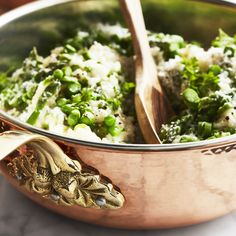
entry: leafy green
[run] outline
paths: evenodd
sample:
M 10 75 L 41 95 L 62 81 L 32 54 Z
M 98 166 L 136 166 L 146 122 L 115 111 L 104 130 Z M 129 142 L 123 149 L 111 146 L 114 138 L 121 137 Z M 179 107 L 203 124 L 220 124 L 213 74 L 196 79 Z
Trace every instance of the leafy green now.
M 178 50 L 185 47 L 186 46 L 186 42 L 184 41 L 182 37 L 175 35 L 171 35 L 160 33 L 157 34 L 151 33 L 149 35 L 149 42 L 151 47 L 155 47 L 156 46 L 160 48 L 163 53 L 164 58 L 167 60 L 171 58 L 174 58 L 177 54 L 178 56 Z
M 211 94 L 210 96 L 201 98 L 198 107 L 198 116 L 199 120 L 206 121 L 212 121 L 216 119 L 217 118 L 217 114 L 220 109 L 222 109 L 223 106 L 228 103 L 228 99 L 224 97 L 217 94 Z
M 191 114 L 187 114 L 185 113 L 180 116 L 176 117 L 175 118 L 175 119 L 168 124 L 163 125 L 161 129 L 160 136 L 160 137 L 164 144 L 165 143 L 172 143 L 177 137 L 182 135 L 185 134 L 189 134 L 194 131 L 195 127 L 194 128 L 194 123 L 195 117 Z
M 234 45 L 236 41 L 236 37 L 232 37 L 230 36 L 221 29 L 219 29 L 219 34 L 216 38 L 216 39 L 212 41 L 212 46 L 216 47 L 220 47 L 225 48 L 225 47 Z
M 236 133 L 236 127 L 229 122 L 229 128 L 221 124 L 224 119 L 229 120 L 229 117 L 224 114 L 228 111 L 232 110 L 231 115 L 233 116 L 236 108 L 235 105 L 235 64 L 234 60 L 236 47 L 236 34 L 233 38 L 221 30 L 220 29 L 219 34 L 212 43 L 212 47 L 218 47 L 223 49 L 225 61 L 221 61 L 223 57 L 219 54 L 219 59 L 217 55 L 212 61 L 218 62 L 203 66 L 196 57 L 185 57 L 187 56 L 176 53 L 182 57 L 182 61 L 183 69 L 179 73 L 178 79 L 181 83 L 179 87 L 185 89 L 178 95 L 182 98 L 181 104 L 177 104 L 181 112 L 174 120 L 169 123 L 162 126 L 161 131 L 161 136 L 164 142 L 168 143 L 175 142 L 190 142 L 227 136 Z M 189 122 L 186 122 L 187 115 L 189 120 Z M 173 82 L 176 77 L 172 76 Z M 185 107 L 181 106 L 184 101 Z M 219 49 L 218 53 L 222 51 Z
M 190 88 L 186 88 L 188 89 L 185 89 L 183 93 L 183 97 L 184 101 L 189 108 L 193 109 L 197 109 L 199 101 L 200 101 L 200 99 L 196 91 Z
M 202 72 L 199 67 L 198 60 L 194 57 L 195 58 L 187 59 L 183 59 L 184 71 L 183 69 L 182 75 L 183 79 L 188 81 L 189 87 L 193 89 L 198 93 L 200 97 L 206 96 L 208 95 L 210 91 L 215 91 L 219 89 L 219 79 L 218 75 L 221 71 L 220 67 L 217 65 L 213 65 L 209 68 L 207 72 Z

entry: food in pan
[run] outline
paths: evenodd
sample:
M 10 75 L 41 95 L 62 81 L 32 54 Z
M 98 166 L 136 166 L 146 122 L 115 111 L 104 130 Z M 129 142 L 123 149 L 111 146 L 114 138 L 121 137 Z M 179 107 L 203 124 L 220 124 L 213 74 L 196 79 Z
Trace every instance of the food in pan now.
M 30 53 L 29 57 L 24 60 L 22 67 L 18 69 L 9 77 L 3 74 L 0 80 L 0 107 L 20 120 L 35 126 L 52 132 L 61 134 L 80 139 L 97 142 L 109 142 L 113 143 L 126 142 L 134 142 L 135 128 L 134 108 L 131 94 L 135 86 L 130 73 L 132 73 L 132 58 L 130 52 L 130 38 L 128 30 L 115 25 L 113 26 L 99 24 L 88 31 L 78 31 L 77 35 L 72 39 L 68 39 L 64 45 L 54 48 L 48 57 L 44 57 L 40 56 L 35 47 Z
M 52 132 L 88 141 L 115 143 L 137 143 L 138 130 L 133 101 L 134 83 L 134 76 L 133 53 L 131 39 L 129 31 L 119 25 L 109 25 L 99 24 L 86 31 L 79 31 L 75 37 L 67 40 L 64 45 L 54 48 L 49 56 L 45 57 L 40 56 L 36 48 L 31 51 L 29 57 L 25 59 L 21 67 L 12 73 L 3 73 L 0 78 L 0 108 L 20 120 Z M 181 36 L 158 33 L 148 33 L 152 53 L 157 65 L 158 76 L 176 113 L 168 124 L 163 124 L 160 135 L 163 143 L 181 143 L 215 138 L 234 134 L 236 129 L 236 57 L 235 53 L 236 47 L 236 38 L 229 36 L 220 30 L 219 35 L 213 40 L 210 49 L 205 49 L 196 43 L 188 43 Z
M 161 131 L 161 138 L 164 143 L 179 143 L 203 140 L 216 138 L 230 135 L 235 133 L 236 129 L 236 56 L 235 52 L 236 48 L 236 37 L 231 37 L 221 30 L 218 36 L 213 40 L 209 49 L 205 49 L 198 45 L 185 43 L 182 48 L 177 49 L 175 53 L 171 55 L 158 65 L 159 77 L 175 109 L 177 116 L 168 124 L 163 125 Z

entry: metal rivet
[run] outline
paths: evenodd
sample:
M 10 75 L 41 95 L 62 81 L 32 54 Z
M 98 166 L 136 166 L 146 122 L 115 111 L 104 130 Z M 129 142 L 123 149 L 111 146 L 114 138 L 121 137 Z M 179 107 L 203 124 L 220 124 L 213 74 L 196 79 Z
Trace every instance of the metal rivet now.
M 103 197 L 98 197 L 95 201 L 98 206 L 102 206 L 106 205 L 106 199 Z
M 51 200 L 56 201 L 58 201 L 60 198 L 61 197 L 57 194 L 51 194 L 50 196 Z
M 16 175 L 17 180 L 20 181 L 23 179 L 23 176 L 18 174 L 19 175 Z

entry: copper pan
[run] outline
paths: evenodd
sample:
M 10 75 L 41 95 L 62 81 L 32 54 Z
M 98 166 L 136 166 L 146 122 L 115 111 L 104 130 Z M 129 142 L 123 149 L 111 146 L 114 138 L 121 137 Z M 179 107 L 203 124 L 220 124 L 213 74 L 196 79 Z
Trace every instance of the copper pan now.
M 116 145 L 87 142 L 65 137 L 36 128 L 20 122 L 4 113 L 0 112 L 1 127 L 0 144 L 1 171 L 5 178 L 10 182 L 20 191 L 43 206 L 68 217 L 104 226 L 134 229 L 166 228 L 184 226 L 203 222 L 223 215 L 236 209 L 236 135 L 218 139 L 185 144 L 163 145 L 128 144 Z M 48 50 L 73 33 L 72 30 L 85 23 L 101 21 L 106 22 L 113 22 L 122 21 L 122 16 L 117 1 L 106 0 L 100 1 L 77 1 L 39 1 L 27 5 L 4 15 L 0 17 L 0 68 L 5 69 L 12 65 L 18 65 L 33 46 L 38 46 L 40 54 L 46 54 Z M 150 30 L 181 34 L 187 39 L 199 41 L 207 46 L 210 41 L 217 33 L 219 27 L 230 33 L 234 33 L 236 26 L 236 16 L 233 10 L 234 3 L 230 8 L 192 1 L 176 0 L 157 1 L 153 0 L 142 0 L 147 26 Z M 58 157 L 53 156 L 55 150 L 48 148 L 47 143 L 51 139 L 57 143 L 67 156 L 61 153 Z M 39 156 L 43 164 L 39 167 Z M 7 154 L 10 145 L 11 149 Z

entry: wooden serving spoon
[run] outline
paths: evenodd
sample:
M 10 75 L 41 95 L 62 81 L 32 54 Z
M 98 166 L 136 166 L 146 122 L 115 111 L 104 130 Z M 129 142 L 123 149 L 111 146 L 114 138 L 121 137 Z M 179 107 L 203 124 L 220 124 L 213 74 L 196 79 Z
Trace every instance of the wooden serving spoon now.
M 165 97 L 157 76 L 157 71 L 155 63 L 150 50 L 146 29 L 143 16 L 142 11 L 140 0 L 120 0 L 120 4 L 132 36 L 132 40 L 135 53 L 136 57 L 135 63 L 136 75 L 135 104 L 136 111 L 139 124 L 142 133 L 146 142 L 150 144 L 160 144 L 161 141 L 158 135 L 162 124 L 167 122 L 170 117 L 173 113 L 172 109 L 168 101 Z

